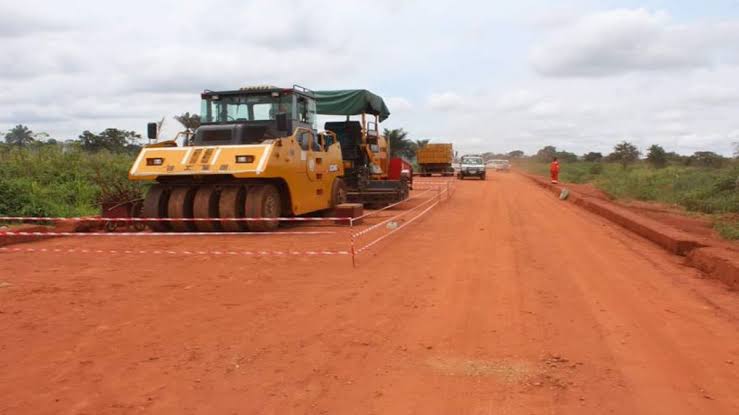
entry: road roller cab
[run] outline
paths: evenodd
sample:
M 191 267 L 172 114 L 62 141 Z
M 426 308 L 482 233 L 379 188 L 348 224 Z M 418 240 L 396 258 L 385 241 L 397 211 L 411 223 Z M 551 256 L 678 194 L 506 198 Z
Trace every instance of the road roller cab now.
M 201 125 L 182 147 L 174 141 L 162 141 L 143 147 L 129 173 L 130 180 L 155 182 L 144 199 L 142 215 L 146 217 L 170 218 L 166 221 L 152 223 L 154 229 L 184 231 L 192 230 L 263 231 L 277 228 L 277 221 L 243 221 L 238 218 L 265 218 L 308 214 L 329 209 L 346 200 L 346 190 L 341 178 L 344 173 L 340 146 L 334 133 L 317 131 L 315 98 L 312 91 L 296 86 L 292 88 L 252 87 L 229 91 L 204 91 L 201 96 Z M 149 139 L 157 139 L 156 125 L 149 125 Z M 176 218 L 201 218 L 194 221 L 177 221 Z

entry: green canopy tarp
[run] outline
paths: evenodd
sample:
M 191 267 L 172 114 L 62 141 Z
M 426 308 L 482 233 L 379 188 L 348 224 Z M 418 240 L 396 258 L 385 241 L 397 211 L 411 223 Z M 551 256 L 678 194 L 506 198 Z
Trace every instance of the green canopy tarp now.
M 356 115 L 364 113 L 371 114 L 379 116 L 380 121 L 384 121 L 390 114 L 389 110 L 381 97 L 372 93 L 367 90 L 335 90 L 331 91 L 314 91 L 317 104 L 317 113 L 328 115 Z

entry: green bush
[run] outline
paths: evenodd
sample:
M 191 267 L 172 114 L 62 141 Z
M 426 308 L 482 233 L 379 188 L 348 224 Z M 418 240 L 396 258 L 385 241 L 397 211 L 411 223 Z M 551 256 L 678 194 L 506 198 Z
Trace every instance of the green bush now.
M 23 148 L 2 145 L 0 149 L 0 215 L 21 216 L 73 216 L 99 214 L 99 200 L 105 196 L 106 188 L 121 187 L 129 189 L 132 194 L 142 194 L 143 190 L 142 185 L 127 181 L 127 173 L 135 157 L 128 154 L 113 154 L 105 152 L 89 153 L 73 148 L 64 148 L 60 145 L 52 145 Z
M 614 163 L 592 163 L 588 162 L 562 163 L 560 177 L 563 182 L 578 183 L 590 182 L 614 198 L 652 201 L 681 206 L 687 210 L 708 214 L 739 214 L 739 190 L 736 185 L 739 174 L 739 165 L 736 161 L 722 168 L 694 167 L 679 165 L 672 165 L 662 169 L 653 169 L 642 163 L 624 169 Z M 726 239 L 737 239 L 735 235 L 739 226 L 735 221 L 724 221 L 716 223 L 716 228 Z M 548 165 L 527 160 L 518 163 L 518 166 L 535 174 L 548 175 Z
M 714 226 L 717 232 L 724 238 L 730 240 L 739 240 L 739 223 L 735 221 L 734 222 L 726 221 L 718 221 Z
M 591 175 L 598 175 L 602 173 L 603 171 L 603 165 L 599 163 L 595 163 L 590 167 L 589 171 Z

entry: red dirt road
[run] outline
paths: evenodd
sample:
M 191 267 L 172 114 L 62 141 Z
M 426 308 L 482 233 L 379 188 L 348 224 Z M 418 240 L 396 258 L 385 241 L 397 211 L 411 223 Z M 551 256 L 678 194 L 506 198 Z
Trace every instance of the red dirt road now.
M 555 197 L 516 174 L 490 174 L 487 181 L 459 182 L 454 197 L 359 258 L 359 268 L 353 270 L 347 257 L 277 258 L 186 256 L 171 257 L 0 253 L 0 414 L 252 414 L 637 414 L 738 414 L 739 404 L 739 299 L 733 293 L 646 241 Z M 155 249 L 174 242 L 170 238 L 83 239 L 105 250 L 131 247 Z M 244 240 L 206 237 L 175 242 L 183 249 L 217 247 Z M 82 244 L 80 239 L 65 238 L 36 242 L 27 247 L 58 247 Z M 327 236 L 316 240 L 291 239 L 296 246 L 339 242 Z

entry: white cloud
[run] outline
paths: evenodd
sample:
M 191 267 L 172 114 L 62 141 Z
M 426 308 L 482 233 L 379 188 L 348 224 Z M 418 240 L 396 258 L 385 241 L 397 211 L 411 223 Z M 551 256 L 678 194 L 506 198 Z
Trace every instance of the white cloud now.
M 427 100 L 427 105 L 431 110 L 446 111 L 453 111 L 461 109 L 464 104 L 463 98 L 454 92 L 445 92 L 441 93 L 435 93 L 430 95 Z
M 537 72 L 549 76 L 605 76 L 622 74 L 634 71 L 660 71 L 708 67 L 725 57 L 726 50 L 736 49 L 736 41 L 739 37 L 739 26 L 732 24 L 715 25 L 703 24 L 675 24 L 666 12 L 651 12 L 645 9 L 613 10 L 583 16 L 570 24 L 562 26 L 545 36 L 546 40 L 533 48 L 530 57 L 531 64 Z
M 413 106 L 410 101 L 402 97 L 389 97 L 384 99 L 388 107 L 392 113 L 402 112 L 406 112 L 412 110 Z
M 526 110 L 537 104 L 542 98 L 538 95 L 528 90 L 518 90 L 505 93 L 497 99 L 496 106 L 497 109 L 503 111 L 515 111 Z
M 530 153 L 550 144 L 573 152 L 610 151 L 613 144 L 628 137 L 642 147 L 657 143 L 675 151 L 688 152 L 697 147 L 730 154 L 731 133 L 739 130 L 735 109 L 739 102 L 739 18 L 731 14 L 719 21 L 709 21 L 681 12 L 679 22 L 668 11 L 606 10 L 596 0 L 566 0 L 551 9 L 551 3 L 534 0 L 512 2 L 472 0 L 463 7 L 450 8 L 446 2 L 381 0 L 371 3 L 291 0 L 131 1 L 124 3 L 77 0 L 74 5 L 46 0 L 25 0 L 21 3 L 4 2 L 0 10 L 0 131 L 21 123 L 60 139 L 76 137 L 81 131 L 118 127 L 143 132 L 146 122 L 168 117 L 170 129 L 179 128 L 169 117 L 180 112 L 199 112 L 199 92 L 206 89 L 232 88 L 250 84 L 301 85 L 314 89 L 366 88 L 384 96 L 392 114 L 382 127 L 407 129 L 413 139 L 431 138 L 438 142 L 453 141 L 460 152 L 508 151 L 520 148 Z

